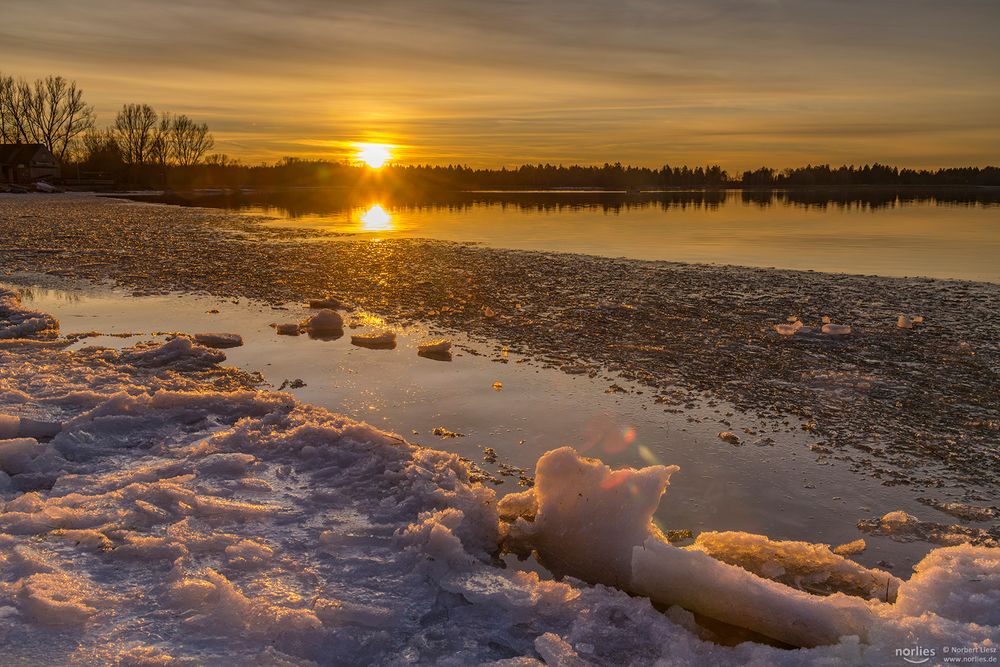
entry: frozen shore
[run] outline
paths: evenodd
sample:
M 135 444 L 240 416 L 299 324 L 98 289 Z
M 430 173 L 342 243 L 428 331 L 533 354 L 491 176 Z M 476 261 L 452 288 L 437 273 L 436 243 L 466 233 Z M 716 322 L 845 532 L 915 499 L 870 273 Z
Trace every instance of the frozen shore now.
M 455 455 L 410 445 L 401 438 L 296 401 L 287 394 L 255 391 L 253 376 L 217 365 L 224 355 L 184 338 L 119 351 L 96 348 L 68 351 L 53 318 L 24 309 L 10 292 L 0 295 L 0 330 L 13 333 L 0 341 L 0 414 L 59 426 L 58 431 L 0 440 L 0 631 L 6 664 L 371 664 L 693 664 L 882 664 L 898 658 L 897 650 L 957 648 L 994 652 L 1000 635 L 1000 550 L 966 545 L 934 550 L 906 581 L 852 564 L 820 545 L 770 542 L 756 535 L 727 533 L 684 550 L 667 544 L 649 521 L 673 468 L 610 471 L 565 449 L 545 455 L 536 489 L 508 499 L 498 508 L 493 490 L 470 482 L 468 468 Z M 540 561 L 565 578 L 558 582 L 515 567 L 500 567 L 503 550 L 537 553 Z M 734 636 L 706 618 L 746 626 L 760 642 L 720 645 Z M 827 584 L 830 597 L 811 594 L 802 584 Z M 764 637 L 811 648 L 769 646 Z

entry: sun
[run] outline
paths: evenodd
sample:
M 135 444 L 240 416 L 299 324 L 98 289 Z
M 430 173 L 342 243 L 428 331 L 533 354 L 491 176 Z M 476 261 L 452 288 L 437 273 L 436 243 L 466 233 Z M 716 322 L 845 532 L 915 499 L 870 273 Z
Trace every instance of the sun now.
M 373 143 L 357 143 L 356 159 L 364 163 L 369 167 L 373 169 L 378 169 L 384 166 L 392 157 L 389 145 Z

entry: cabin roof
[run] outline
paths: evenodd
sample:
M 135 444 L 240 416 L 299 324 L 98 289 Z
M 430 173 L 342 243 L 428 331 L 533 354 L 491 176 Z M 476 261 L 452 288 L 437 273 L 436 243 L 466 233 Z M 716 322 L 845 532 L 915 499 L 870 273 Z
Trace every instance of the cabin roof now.
M 40 150 L 49 153 L 45 146 L 37 143 L 31 144 L 0 144 L 0 164 L 29 164 L 37 156 Z

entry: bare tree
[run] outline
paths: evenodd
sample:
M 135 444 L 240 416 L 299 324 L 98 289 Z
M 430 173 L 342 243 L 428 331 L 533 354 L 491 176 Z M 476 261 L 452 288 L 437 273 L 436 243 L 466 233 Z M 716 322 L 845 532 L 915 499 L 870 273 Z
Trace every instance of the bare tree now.
M 171 135 L 172 121 L 169 113 L 164 112 L 160 114 L 158 125 L 152 130 L 152 138 L 149 151 L 150 161 L 162 167 L 166 167 L 170 163 L 173 151 L 171 140 Z
M 117 115 L 114 124 L 115 140 L 125 163 L 131 166 L 143 164 L 150 160 L 154 139 L 154 131 L 158 122 L 158 115 L 150 106 L 143 104 L 125 104 Z
M 187 116 L 182 114 L 174 117 L 170 124 L 170 133 L 172 154 L 177 164 L 185 166 L 198 164 L 201 160 L 214 146 L 214 138 L 209 132 L 207 124 L 197 124 Z
M 42 143 L 60 160 L 64 159 L 75 140 L 94 125 L 95 114 L 92 107 L 83 101 L 83 93 L 74 81 L 69 81 L 60 76 L 49 76 L 30 84 L 24 79 L 15 80 L 8 76 L 0 76 L 0 136 L 5 142 Z
M 24 94 L 31 91 L 23 80 L 16 80 L 12 77 L 0 74 L 0 137 L 4 142 L 15 143 L 27 143 L 30 139 L 27 118 L 24 108 Z
M 91 129 L 82 135 L 81 139 L 80 162 L 90 168 L 105 171 L 109 171 L 121 164 L 121 158 L 114 132 L 110 129 Z

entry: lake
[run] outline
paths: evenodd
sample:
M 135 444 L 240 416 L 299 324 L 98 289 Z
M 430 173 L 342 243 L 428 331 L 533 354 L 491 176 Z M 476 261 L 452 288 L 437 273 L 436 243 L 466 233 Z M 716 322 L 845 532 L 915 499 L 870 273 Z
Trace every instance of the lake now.
M 500 248 L 578 253 L 636 259 L 767 267 L 869 275 L 910 276 L 1000 282 L 1000 194 L 990 191 L 937 193 L 821 192 L 682 192 L 626 194 L 618 192 L 490 192 L 450 193 L 430 197 L 375 191 L 361 193 L 322 189 L 280 191 L 131 197 L 139 200 L 228 209 L 273 218 L 269 224 L 313 228 L 337 233 L 382 238 L 426 238 L 477 243 Z

